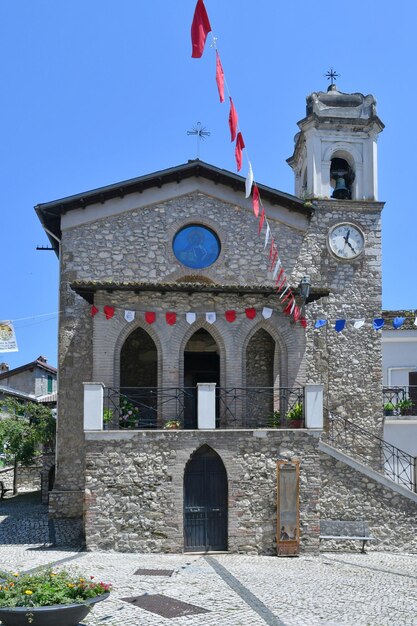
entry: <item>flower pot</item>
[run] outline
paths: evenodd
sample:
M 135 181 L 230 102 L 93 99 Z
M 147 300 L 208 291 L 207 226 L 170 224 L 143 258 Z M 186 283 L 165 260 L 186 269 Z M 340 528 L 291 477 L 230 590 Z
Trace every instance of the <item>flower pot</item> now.
M 294 419 L 288 421 L 288 427 L 291 428 L 302 428 L 303 426 L 303 420 L 301 419 Z
M 109 596 L 109 592 L 95 597 L 87 599 L 81 604 L 56 605 L 36 607 L 0 607 L 0 618 L 2 626 L 78 626 L 79 622 L 86 617 L 96 603 L 104 600 Z

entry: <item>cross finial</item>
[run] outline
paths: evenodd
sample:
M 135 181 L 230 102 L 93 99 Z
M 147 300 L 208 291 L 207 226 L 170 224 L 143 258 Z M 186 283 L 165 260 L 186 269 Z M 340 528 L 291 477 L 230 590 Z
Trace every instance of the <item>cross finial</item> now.
M 336 73 L 336 71 L 331 67 L 329 71 L 328 70 L 324 76 L 328 78 L 327 79 L 331 81 L 331 85 L 333 85 L 336 78 L 339 77 L 340 77 L 340 75 Z
M 205 139 L 205 137 L 209 136 L 212 134 L 206 129 L 207 128 L 202 126 L 200 122 L 197 122 L 196 126 L 193 127 L 192 130 L 187 131 L 187 135 L 196 135 L 197 141 L 197 157 L 199 160 L 200 152 L 200 142 Z

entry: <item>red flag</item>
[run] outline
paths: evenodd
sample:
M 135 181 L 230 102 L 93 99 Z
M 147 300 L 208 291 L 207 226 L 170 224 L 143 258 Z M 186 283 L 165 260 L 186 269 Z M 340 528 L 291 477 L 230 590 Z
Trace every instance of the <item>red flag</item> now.
M 192 51 L 192 58 L 200 58 L 203 53 L 207 35 L 211 31 L 211 27 L 205 6 L 203 0 L 198 0 L 197 2 L 191 27 Z
M 275 284 L 278 288 L 278 284 L 281 283 L 281 280 L 284 273 L 284 268 L 281 267 L 281 269 L 279 271 Z
M 252 320 L 253 319 L 255 318 L 256 314 L 256 309 L 254 308 L 248 308 L 244 310 L 247 318 Z
M 297 304 L 294 309 L 293 316 L 294 321 L 297 322 L 299 320 L 301 312 Z
M 99 311 L 99 309 L 94 305 L 93 304 L 90 311 L 91 317 L 94 317 Z
M 302 317 L 301 319 L 300 317 L 300 323 L 304 329 L 305 328 L 307 327 L 307 322 L 306 318 Z
M 291 297 L 293 299 L 294 299 L 291 290 L 288 291 L 288 292 L 282 300 L 282 303 L 284 303 L 287 299 Z
M 105 305 L 103 309 L 105 316 L 107 320 L 112 318 L 114 315 L 115 310 L 114 307 L 109 306 Z
M 224 73 L 221 62 L 220 57 L 216 49 L 216 81 L 218 89 L 221 104 L 223 101 L 224 103 Z
M 269 259 L 271 260 L 273 258 L 274 252 L 276 249 L 274 238 L 272 236 L 271 242 L 269 254 Z
M 260 234 L 265 220 L 265 212 L 263 206 L 262 209 L 261 214 L 259 220 L 258 234 Z
M 176 322 L 176 313 L 174 312 L 167 312 L 166 315 L 166 320 L 167 324 L 172 325 L 174 325 Z
M 231 97 L 229 97 L 230 101 L 229 121 L 229 125 L 231 136 L 231 142 L 235 141 L 237 130 L 238 120 L 238 116 Z
M 229 310 L 225 312 L 225 314 L 226 320 L 229 322 L 234 322 L 236 319 L 236 311 L 234 310 Z
M 287 306 L 286 307 L 283 311 L 283 312 L 285 315 L 289 315 L 291 312 L 292 307 L 294 298 L 291 298 L 293 299 L 289 301 Z
M 278 251 L 276 247 L 275 248 L 274 255 L 271 261 L 270 267 L 269 271 L 273 271 L 272 270 L 278 257 Z
M 156 318 L 156 313 L 154 312 L 145 312 L 145 319 L 147 323 L 151 324 L 155 322 Z
M 235 154 L 236 161 L 237 165 L 237 171 L 240 171 L 242 164 L 242 149 L 246 147 L 245 146 L 243 138 L 241 132 L 239 132 L 236 139 Z
M 258 188 L 256 184 L 254 184 L 253 187 L 252 202 L 253 206 L 253 210 L 255 217 L 258 217 L 259 213 L 259 192 Z

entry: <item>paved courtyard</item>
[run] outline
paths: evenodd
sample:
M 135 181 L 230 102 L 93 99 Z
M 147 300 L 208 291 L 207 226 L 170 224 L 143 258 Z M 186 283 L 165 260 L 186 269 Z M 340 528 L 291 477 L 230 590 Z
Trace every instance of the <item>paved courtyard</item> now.
M 82 624 L 110 626 L 179 626 L 183 625 L 220 626 L 291 626 L 339 626 L 396 626 L 417 625 L 417 554 L 392 554 L 373 552 L 364 555 L 357 553 L 323 553 L 320 557 L 279 558 L 221 554 L 203 555 L 188 554 L 162 555 L 85 552 L 79 548 L 79 526 L 66 522 L 47 523 L 46 508 L 39 504 L 39 494 L 23 494 L 0 502 L 0 569 L 24 571 L 41 566 L 63 567 L 113 583 L 113 592 L 108 600 L 98 604 Z M 138 597 L 139 608 L 123 599 Z

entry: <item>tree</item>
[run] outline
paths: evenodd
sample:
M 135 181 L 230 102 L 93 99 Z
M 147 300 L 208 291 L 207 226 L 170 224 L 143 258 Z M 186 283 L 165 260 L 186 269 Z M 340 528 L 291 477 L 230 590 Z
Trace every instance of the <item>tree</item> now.
M 36 456 L 41 454 L 42 448 L 46 452 L 51 452 L 54 448 L 56 425 L 55 420 L 50 409 L 43 405 L 30 402 L 25 403 L 14 399 L 7 399 L 3 404 L 9 416 L 0 420 L 0 446 L 7 461 L 14 465 L 13 493 L 16 493 L 17 474 L 16 470 L 18 465 L 30 465 Z

